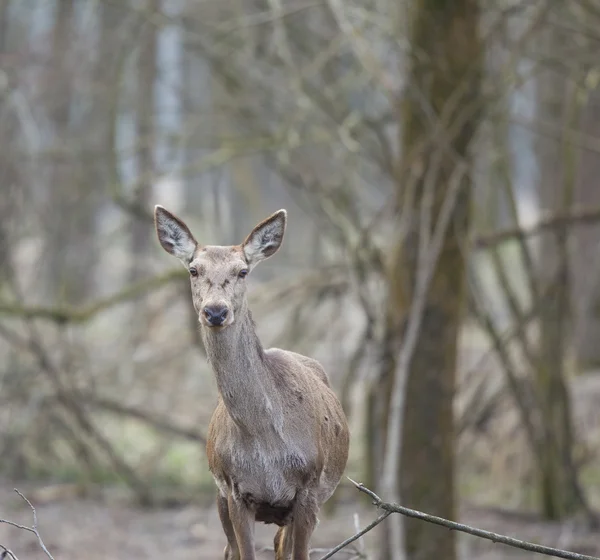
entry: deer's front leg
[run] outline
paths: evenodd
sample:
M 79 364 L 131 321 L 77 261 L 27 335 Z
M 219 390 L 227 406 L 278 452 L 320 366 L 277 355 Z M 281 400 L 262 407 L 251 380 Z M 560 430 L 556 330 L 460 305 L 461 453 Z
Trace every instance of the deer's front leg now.
M 219 492 L 217 499 L 217 506 L 220 520 L 227 539 L 227 545 L 224 552 L 224 560 L 240 560 L 240 555 L 233 526 L 230 518 L 228 504 L 228 499 Z
M 313 496 L 307 491 L 303 491 L 302 494 L 297 497 L 297 501 L 294 510 L 294 514 L 292 527 L 293 533 L 293 549 L 292 560 L 309 560 L 309 546 L 311 537 L 317 524 L 317 515 L 319 508 L 317 503 Z
M 240 560 L 255 560 L 255 553 L 254 530 L 255 521 L 253 512 L 249 510 L 241 500 L 235 498 L 232 491 L 229 495 L 227 504 L 228 506 L 229 516 L 235 535 L 239 552 L 239 556 Z

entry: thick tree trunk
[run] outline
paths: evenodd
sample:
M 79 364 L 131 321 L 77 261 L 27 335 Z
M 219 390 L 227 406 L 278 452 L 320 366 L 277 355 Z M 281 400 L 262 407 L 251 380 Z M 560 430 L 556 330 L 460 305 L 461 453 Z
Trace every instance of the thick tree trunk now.
M 46 209 L 42 216 L 46 245 L 41 266 L 43 297 L 75 304 L 85 300 L 91 291 L 95 276 L 94 270 L 97 260 L 96 232 L 95 223 L 100 184 L 89 166 L 89 153 L 93 151 L 93 146 L 87 133 L 90 127 L 94 130 L 93 118 L 100 108 L 91 99 L 80 97 L 74 86 L 75 80 L 82 84 L 94 86 L 95 73 L 74 64 L 74 53 L 78 50 L 75 13 L 76 7 L 74 0 L 56 0 L 55 15 L 50 54 L 51 70 L 46 74 L 47 84 L 45 98 L 48 102 L 48 120 L 52 129 L 52 140 L 49 146 L 49 183 L 43 191 Z M 74 107 L 92 106 L 91 110 L 78 118 Z M 79 152 L 83 146 L 86 154 L 83 158 Z
M 541 454 L 538 467 L 539 477 L 540 507 L 544 516 L 550 519 L 559 519 L 573 512 L 582 503 L 573 458 L 573 431 L 570 407 L 570 402 L 565 369 L 566 355 L 570 342 L 570 294 L 566 227 L 542 236 L 538 266 L 538 276 L 544 292 L 550 290 L 550 296 L 540 310 L 540 340 L 536 378 L 536 387 L 542 420 L 541 424 L 543 431 Z M 566 164 L 570 147 L 564 140 L 563 135 L 559 132 L 553 136 L 541 135 L 537 141 L 538 163 L 538 195 L 542 212 L 554 214 L 567 211 L 572 205 L 574 194 L 574 179 L 570 174 Z M 559 71 L 548 67 L 540 76 L 538 83 L 538 108 L 540 120 L 557 124 L 558 131 L 566 124 L 569 94 L 566 77 Z M 543 37 L 543 45 L 549 57 L 560 50 L 570 39 L 551 27 Z
M 414 298 L 419 261 L 419 238 L 422 227 L 420 207 L 431 204 L 431 223 L 435 226 L 457 165 L 469 156 L 469 146 L 479 122 L 479 89 L 482 49 L 479 37 L 479 9 L 477 0 L 421 0 L 413 3 L 409 28 L 412 57 L 410 63 L 408 93 L 400 111 L 402 125 L 401 144 L 404 167 L 416 178 L 414 204 L 408 235 L 400 239 L 391 263 L 389 282 L 390 298 L 388 326 L 394 334 L 391 355 L 383 372 L 381 387 L 387 387 L 391 375 L 397 375 L 393 349 L 403 343 L 402 334 L 406 329 L 410 306 Z M 420 332 L 406 380 L 402 429 L 399 478 L 401 499 L 405 505 L 448 518 L 455 518 L 454 467 L 454 430 L 453 403 L 458 335 L 462 313 L 465 269 L 461 246 L 468 233 L 471 192 L 470 179 L 464 178 L 461 182 L 450 222 L 425 301 Z M 456 557 L 455 534 L 415 520 L 405 520 L 405 543 L 407 558 L 411 560 L 452 559 Z M 398 181 L 398 206 L 405 194 L 405 179 Z M 392 558 L 389 539 L 381 558 Z
M 570 401 L 565 369 L 566 354 L 569 342 L 568 330 L 569 320 L 569 276 L 568 272 L 566 230 L 562 230 L 553 235 L 546 235 L 542 245 L 540 264 L 540 273 L 546 278 L 545 286 L 551 290 L 552 295 L 540 311 L 540 343 L 536 381 L 536 386 L 542 417 L 543 441 L 539 467 L 540 503 L 542 514 L 549 519 L 561 519 L 576 510 L 581 504 L 579 487 L 573 457 L 573 431 Z M 549 182 L 542 180 L 545 192 L 541 197 L 542 209 L 554 212 L 564 210 L 569 205 L 559 199 L 552 202 Z
M 600 224 L 577 229 L 573 232 L 576 250 L 571 256 L 572 286 L 575 325 L 573 330 L 575 334 L 576 356 L 579 370 L 600 369 L 600 293 Z M 596 150 L 582 149 L 581 153 L 577 189 L 575 196 L 575 205 L 579 207 L 592 208 L 600 208 L 600 189 L 597 184 L 600 173 L 600 155 Z M 600 139 L 600 87 L 590 94 L 588 103 L 583 112 L 580 125 L 584 134 L 590 137 Z

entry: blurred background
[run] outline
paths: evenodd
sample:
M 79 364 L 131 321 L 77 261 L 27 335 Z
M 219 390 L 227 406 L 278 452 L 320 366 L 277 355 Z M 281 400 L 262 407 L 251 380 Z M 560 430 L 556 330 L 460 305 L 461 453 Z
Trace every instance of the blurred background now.
M 183 217 L 202 244 L 239 244 L 257 222 L 282 206 L 288 210 L 288 229 L 282 251 L 253 271 L 249 297 L 262 343 L 308 354 L 323 362 L 350 420 L 352 436 L 348 475 L 402 505 L 548 545 L 600 556 L 596 517 L 600 504 L 600 6 L 599 0 L 24 0 L 0 0 L 0 517 L 30 524 L 30 511 L 11 491 L 15 485 L 36 504 L 42 533 L 55 558 L 220 558 L 225 542 L 214 507 L 215 489 L 205 461 L 204 437 L 217 392 L 202 346 L 185 269 L 159 247 L 151 219 L 156 203 Z M 532 556 L 422 523 L 390 518 L 352 549 L 335 557 L 425 560 Z M 377 515 L 369 500 L 344 480 L 323 513 L 313 542 L 316 558 Z M 0 524 L 0 542 L 23 558 L 43 558 L 33 536 Z M 272 533 L 259 527 L 258 545 L 269 547 Z

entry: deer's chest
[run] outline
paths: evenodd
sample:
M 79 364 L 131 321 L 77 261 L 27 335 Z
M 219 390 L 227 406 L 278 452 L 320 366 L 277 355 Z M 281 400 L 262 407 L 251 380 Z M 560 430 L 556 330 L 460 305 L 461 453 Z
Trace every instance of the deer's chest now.
M 254 439 L 248 440 L 240 439 L 231 445 L 231 441 L 216 442 L 214 459 L 211 463 L 211 470 L 222 497 L 232 495 L 237 499 L 244 502 L 250 509 L 254 510 L 258 521 L 280 524 L 286 522 L 290 509 L 293 505 L 298 490 L 310 483 L 311 479 L 318 479 L 314 463 L 308 460 L 293 446 L 285 445 L 284 441 L 264 443 Z

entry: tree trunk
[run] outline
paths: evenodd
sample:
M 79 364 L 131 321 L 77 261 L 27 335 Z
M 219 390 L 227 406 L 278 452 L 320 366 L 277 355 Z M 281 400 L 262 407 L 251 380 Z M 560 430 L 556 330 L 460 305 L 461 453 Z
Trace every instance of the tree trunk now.
M 184 41 L 181 62 L 181 73 L 182 79 L 181 100 L 185 138 L 183 154 L 185 205 L 189 215 L 205 220 L 210 219 L 211 212 L 206 210 L 210 205 L 210 180 L 217 181 L 216 174 L 211 172 L 199 173 L 193 169 L 211 150 L 210 144 L 214 136 L 214 123 L 212 118 L 202 119 L 201 115 L 210 114 L 213 83 L 210 66 L 192 45 L 193 24 L 189 23 L 183 30 Z M 184 14 L 186 22 L 193 22 L 202 18 L 211 22 L 213 14 L 206 14 L 210 6 L 186 3 Z
M 0 199 L 0 294 L 5 283 L 12 279 L 11 245 L 10 240 L 11 232 L 9 228 L 10 218 L 14 213 L 11 202 L 19 180 L 18 155 L 15 150 L 18 142 L 18 127 L 13 114 L 6 109 L 8 105 L 6 101 L 9 95 L 9 91 L 3 91 L 0 100 L 0 104 L 3 108 L 2 119 L 0 126 L 0 137 L 2 141 L 3 149 L 0 153 L 0 180 L 3 187 Z M 4 55 L 9 51 L 8 36 L 10 0 L 0 0 L 0 55 Z
M 107 198 L 110 175 L 110 132 L 111 104 L 115 98 L 112 89 L 119 86 L 115 74 L 119 33 L 122 16 L 122 10 L 104 1 L 99 6 L 97 21 L 100 30 L 98 46 L 95 50 L 93 65 L 86 80 L 84 92 L 74 102 L 87 108 L 71 126 L 70 138 L 77 138 L 77 144 L 84 147 L 86 158 L 71 158 L 73 196 L 69 198 L 73 217 L 69 239 L 69 267 L 73 272 L 73 281 L 69 282 L 69 300 L 74 301 L 84 300 L 97 289 L 98 265 L 101 254 L 99 245 L 97 224 L 103 201 Z
M 576 249 L 571 257 L 572 289 L 575 319 L 574 327 L 577 364 L 580 371 L 600 368 L 600 293 L 600 224 L 576 229 L 573 234 Z M 600 156 L 597 151 L 583 148 L 581 153 L 575 204 L 579 207 L 592 208 L 600 208 L 600 190 L 597 184 L 597 179 L 600 174 Z M 580 124 L 583 134 L 600 140 L 600 87 L 591 93 Z
M 155 88 L 157 72 L 157 30 L 155 25 L 150 19 L 142 32 L 140 40 L 136 90 L 137 94 L 136 114 L 137 132 L 137 164 L 138 176 L 133 195 L 133 200 L 138 207 L 148 207 L 153 182 L 156 173 L 155 160 Z M 153 240 L 151 234 L 151 225 L 137 217 L 131 216 L 131 223 L 131 280 L 136 281 L 146 273 L 146 260 L 150 244 Z M 160 0 L 148 0 L 146 9 L 149 15 L 159 13 L 161 4 Z
M 46 98 L 49 103 L 48 114 L 52 128 L 50 185 L 47 189 L 47 211 L 44 216 L 44 227 L 46 231 L 46 248 L 44 252 L 45 262 L 42 267 L 45 276 L 42 286 L 46 291 L 45 295 L 51 299 L 66 300 L 74 303 L 76 298 L 70 288 L 73 272 L 69 266 L 69 242 L 73 235 L 72 226 L 75 217 L 72 213 L 77 210 L 72 203 L 73 189 L 73 174 L 66 150 L 68 143 L 69 127 L 71 123 L 70 114 L 72 99 L 72 87 L 73 67 L 70 63 L 74 23 L 74 0 L 57 0 L 51 48 L 51 72 L 46 75 L 48 81 Z
M 538 266 L 538 276 L 544 292 L 551 288 L 551 295 L 540 309 L 540 342 L 536 375 L 536 390 L 540 406 L 543 434 L 541 455 L 538 460 L 540 503 L 542 514 L 549 519 L 560 519 L 573 512 L 582 502 L 573 459 L 573 431 L 570 407 L 570 399 L 565 372 L 566 353 L 569 345 L 570 295 L 567 244 L 567 228 L 563 227 L 542 237 Z M 552 214 L 568 211 L 572 205 L 574 193 L 574 180 L 569 171 L 567 161 L 569 146 L 561 132 L 552 136 L 540 135 L 537 141 L 538 163 L 538 192 L 541 211 Z M 540 120 L 556 124 L 559 131 L 569 124 L 567 78 L 555 68 L 547 68 L 539 76 L 537 105 Z M 543 36 L 545 51 L 550 58 L 571 40 L 552 26 Z
M 391 262 L 389 277 L 390 304 L 387 324 L 393 333 L 392 356 L 382 374 L 382 388 L 396 371 L 397 347 L 403 343 L 402 333 L 406 330 L 410 306 L 414 299 L 419 262 L 419 238 L 422 227 L 420 207 L 431 204 L 431 223 L 435 225 L 458 162 L 469 157 L 469 146 L 479 122 L 479 89 L 482 49 L 479 37 L 479 9 L 477 0 L 422 0 L 413 3 L 409 27 L 412 57 L 408 76 L 409 92 L 400 108 L 403 167 L 415 178 L 414 204 L 408 234 L 399 240 Z M 455 518 L 454 471 L 454 429 L 453 406 L 457 344 L 462 313 L 465 269 L 461 246 L 468 234 L 471 193 L 471 179 L 464 178 L 458 188 L 458 194 L 425 300 L 419 337 L 408 369 L 405 390 L 399 469 L 400 496 L 405 505 L 447 518 Z M 405 520 L 405 543 L 407 558 L 413 560 L 452 559 L 456 557 L 455 533 L 415 520 Z M 402 206 L 406 181 L 399 178 L 397 204 Z M 393 558 L 389 537 L 381 558 Z

